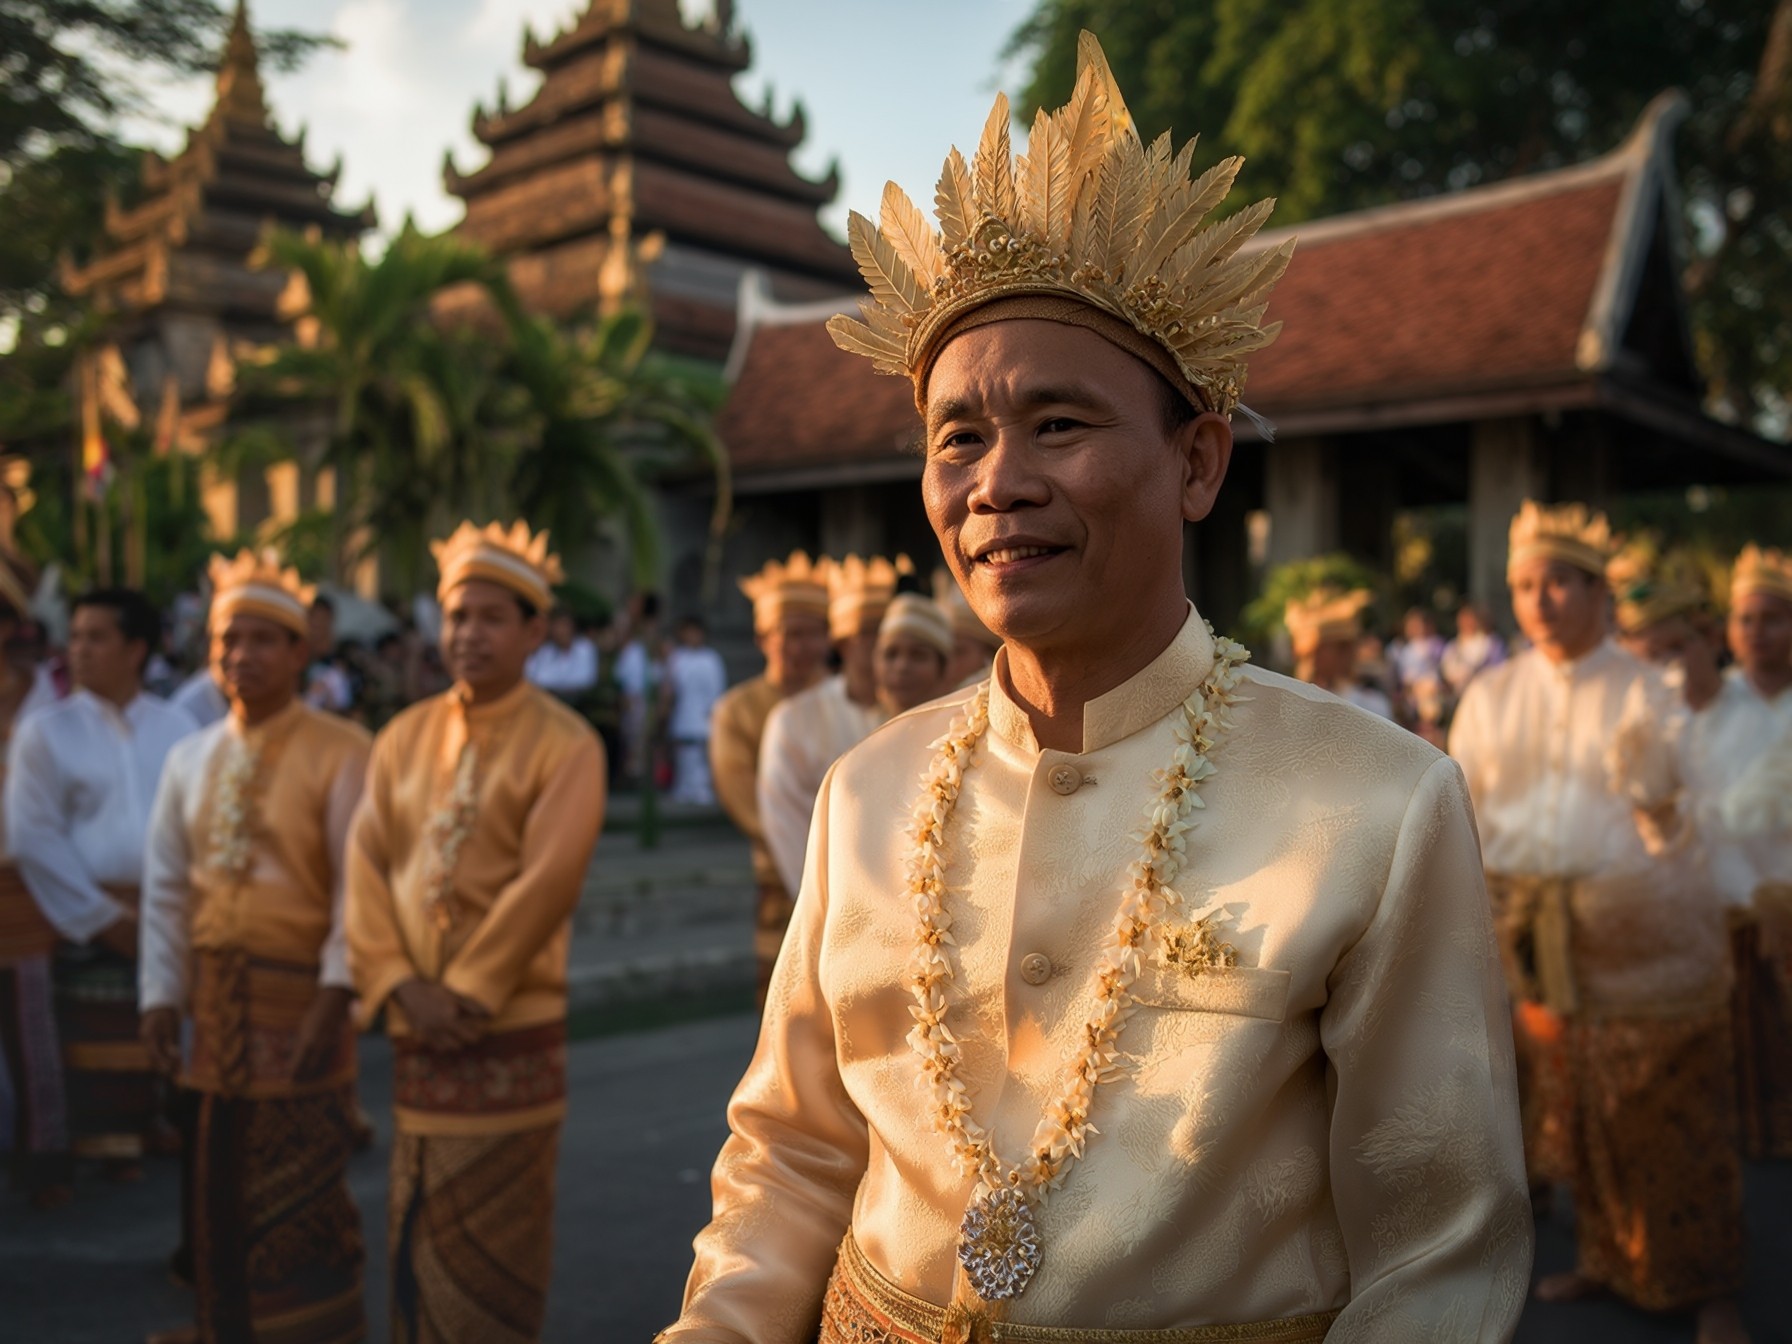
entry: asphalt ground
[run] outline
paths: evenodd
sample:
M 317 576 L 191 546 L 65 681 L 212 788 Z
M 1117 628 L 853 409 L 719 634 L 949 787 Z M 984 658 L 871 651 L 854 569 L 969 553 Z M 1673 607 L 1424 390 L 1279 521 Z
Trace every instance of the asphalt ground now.
M 708 1215 L 708 1168 L 724 1133 L 724 1104 L 752 1048 L 755 1024 L 751 1014 L 727 1010 L 731 1001 L 695 999 L 583 1020 L 584 1031 L 601 1033 L 575 1043 L 570 1053 L 570 1112 L 562 1142 L 555 1224 L 555 1274 L 545 1338 L 553 1344 L 643 1343 L 675 1316 L 689 1259 L 689 1240 Z M 124 1344 L 189 1317 L 190 1295 L 169 1283 L 164 1267 L 177 1235 L 177 1175 L 173 1161 L 160 1160 L 132 1187 L 110 1187 L 87 1171 L 72 1205 L 48 1214 L 33 1213 L 14 1193 L 0 1194 L 0 1341 L 39 1344 Z M 1744 1308 L 1757 1344 L 1792 1344 L 1792 1165 L 1752 1166 L 1747 1174 L 1752 1268 Z M 385 1200 L 390 1056 L 383 1041 L 369 1040 L 362 1051 L 362 1099 L 382 1133 L 376 1147 L 353 1160 L 350 1182 L 362 1212 L 369 1253 L 368 1300 L 372 1342 L 385 1341 Z M 1532 1305 L 1516 1337 L 1518 1344 L 1668 1344 L 1693 1340 L 1691 1319 L 1650 1317 L 1608 1300 L 1553 1306 Z M 1572 1232 L 1553 1218 L 1539 1227 L 1539 1273 L 1572 1266 Z

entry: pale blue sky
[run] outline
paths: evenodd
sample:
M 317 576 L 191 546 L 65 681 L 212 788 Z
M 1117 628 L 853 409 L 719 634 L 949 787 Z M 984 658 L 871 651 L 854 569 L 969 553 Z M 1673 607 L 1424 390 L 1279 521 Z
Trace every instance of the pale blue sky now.
M 523 23 L 532 20 L 541 37 L 585 8 L 582 0 L 250 0 L 253 23 L 330 31 L 347 44 L 343 51 L 321 53 L 297 74 L 269 76 L 269 95 L 278 125 L 289 134 L 307 124 L 309 156 L 321 168 L 341 153 L 344 169 L 339 199 L 358 206 L 371 191 L 388 231 L 409 211 L 426 229 L 446 228 L 459 218 L 459 204 L 440 187 L 443 151 L 451 146 L 463 171 L 483 161 L 468 128 L 475 101 L 494 102 L 500 76 L 507 79 L 512 107 L 523 104 L 539 77 L 520 62 Z M 808 136 L 795 161 L 807 175 L 819 176 L 834 155 L 841 161 L 842 197 L 823 217 L 840 234 L 848 207 L 874 215 L 885 179 L 896 179 L 919 201 L 928 201 L 948 145 L 972 149 L 997 87 L 1013 92 L 1016 78 L 1000 71 L 999 52 L 1031 7 L 1030 0 L 736 0 L 737 21 L 753 38 L 755 64 L 738 83 L 749 106 L 758 107 L 769 83 L 781 118 L 799 95 L 808 109 Z M 155 88 L 153 116 L 135 119 L 126 128 L 133 139 L 166 150 L 178 149 L 182 127 L 203 117 L 211 96 L 209 81 L 195 80 Z M 708 11 L 707 0 L 682 0 L 688 13 Z

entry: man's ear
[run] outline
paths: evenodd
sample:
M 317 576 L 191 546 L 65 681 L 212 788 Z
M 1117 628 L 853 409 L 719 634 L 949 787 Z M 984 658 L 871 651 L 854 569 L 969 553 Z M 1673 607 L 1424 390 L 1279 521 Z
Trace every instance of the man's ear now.
M 1204 412 L 1174 431 L 1173 443 L 1184 464 L 1182 510 L 1184 519 L 1189 522 L 1200 522 L 1211 512 L 1228 470 L 1233 444 L 1231 425 L 1226 418 L 1213 412 Z

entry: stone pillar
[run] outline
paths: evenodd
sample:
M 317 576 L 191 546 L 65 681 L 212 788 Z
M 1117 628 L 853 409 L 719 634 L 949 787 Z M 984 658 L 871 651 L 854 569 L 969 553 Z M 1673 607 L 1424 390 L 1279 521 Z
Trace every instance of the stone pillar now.
M 1264 449 L 1265 506 L 1271 520 L 1267 559 L 1270 567 L 1336 550 L 1340 544 L 1339 513 L 1340 499 L 1336 445 L 1323 439 L 1307 439 L 1269 445 Z
M 1496 622 L 1509 627 L 1510 613 L 1505 571 L 1509 525 L 1524 499 L 1546 497 L 1546 478 L 1540 455 L 1535 423 L 1528 417 L 1478 421 L 1471 428 L 1468 539 L 1469 561 L 1468 592 L 1471 598 L 1485 605 Z

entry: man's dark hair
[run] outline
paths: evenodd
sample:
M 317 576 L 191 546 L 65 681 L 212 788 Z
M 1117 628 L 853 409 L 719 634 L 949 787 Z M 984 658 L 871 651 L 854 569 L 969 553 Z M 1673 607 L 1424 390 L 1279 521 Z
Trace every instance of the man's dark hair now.
M 110 610 L 114 615 L 121 633 L 127 642 L 142 641 L 146 652 L 137 670 L 142 673 L 150 657 L 160 645 L 163 624 L 160 611 L 143 592 L 126 588 L 103 588 L 88 591 L 75 599 L 71 607 L 71 615 L 85 607 L 96 607 Z
M 706 627 L 702 618 L 695 614 L 685 614 L 678 623 L 679 629 L 694 629 L 700 633 L 706 633 Z
M 640 615 L 642 619 L 656 619 L 661 613 L 661 603 L 658 593 L 648 592 L 642 595 L 640 606 Z
M 1170 435 L 1190 423 L 1202 413 L 1188 398 L 1184 393 L 1171 384 L 1167 378 L 1153 370 L 1159 391 L 1161 422 L 1164 434 Z
M 533 602 L 519 593 L 513 593 L 517 604 L 525 622 L 532 620 L 541 613 L 539 607 Z
M 321 610 L 334 615 L 335 611 L 335 604 L 327 595 L 320 593 L 313 598 L 311 605 L 312 610 Z

